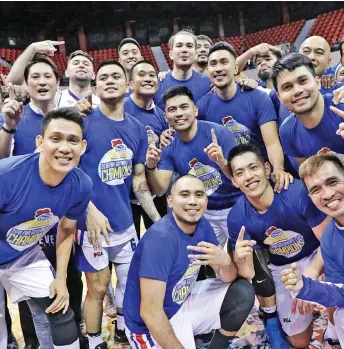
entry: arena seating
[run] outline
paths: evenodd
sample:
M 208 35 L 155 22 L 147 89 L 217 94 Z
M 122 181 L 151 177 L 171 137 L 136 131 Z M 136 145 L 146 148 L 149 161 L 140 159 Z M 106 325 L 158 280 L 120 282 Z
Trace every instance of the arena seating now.
M 217 42 L 221 41 L 225 41 L 231 44 L 236 51 L 238 52 L 241 46 L 241 45 L 243 38 L 244 37 L 239 36 L 237 37 L 232 37 L 218 38 L 214 38 L 212 39 L 214 43 Z
M 337 42 L 344 37 L 344 8 L 338 10 L 319 15 L 313 25 L 308 35 L 308 36 L 317 35 L 324 37 L 330 44 Z
M 8 62 L 8 63 L 13 64 L 14 62 L 18 57 L 21 53 L 22 52 L 21 50 L 11 49 L 7 49 L 1 48 L 0 51 L 0 57 Z
M 0 74 L 2 74 L 6 76 L 7 74 L 8 76 L 9 71 L 10 70 L 6 67 L 0 64 Z M 2 80 L 0 78 L 0 84 L 2 84 Z

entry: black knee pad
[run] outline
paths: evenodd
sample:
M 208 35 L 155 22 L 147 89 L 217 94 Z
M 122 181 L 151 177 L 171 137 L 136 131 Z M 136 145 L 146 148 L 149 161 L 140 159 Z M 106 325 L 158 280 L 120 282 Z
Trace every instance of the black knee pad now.
M 78 337 L 78 331 L 77 326 L 74 319 L 74 314 L 70 307 L 64 315 L 61 309 L 58 313 L 52 314 L 50 312 L 47 316 L 51 325 L 51 332 L 54 345 L 58 346 L 69 345 L 77 341 Z M 32 298 L 33 301 L 44 311 L 52 304 L 53 300 L 47 297 L 43 298 Z
M 221 328 L 224 330 L 229 332 L 238 331 L 246 320 L 252 309 L 254 305 L 255 295 L 254 289 L 252 285 L 248 280 L 241 278 L 237 278 L 229 287 L 223 301 L 220 311 Z
M 253 260 L 254 264 L 255 274 L 254 278 L 252 279 L 252 283 L 254 287 L 256 295 L 263 297 L 272 297 L 275 293 L 275 288 L 272 276 L 267 266 L 268 262 L 268 252 L 263 249 L 256 249 L 253 253 Z

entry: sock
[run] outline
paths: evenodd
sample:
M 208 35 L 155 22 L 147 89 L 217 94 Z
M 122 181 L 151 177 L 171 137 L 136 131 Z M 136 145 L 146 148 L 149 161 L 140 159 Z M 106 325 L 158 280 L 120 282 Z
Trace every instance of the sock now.
M 96 333 L 88 333 L 89 347 L 89 349 L 95 349 L 97 345 L 98 345 L 104 342 L 103 341 L 101 334 L 101 331 L 100 331 Z
M 234 336 L 226 336 L 222 334 L 219 330 L 216 330 L 214 335 L 208 347 L 208 349 L 227 349 L 231 342 L 234 338 Z
M 258 313 L 261 320 L 265 321 L 271 318 L 273 318 L 277 317 L 277 307 L 275 306 L 271 307 L 260 307 Z
M 117 312 L 117 329 L 123 331 L 125 330 L 125 324 L 123 315 L 118 313 L 118 310 Z
M 324 339 L 327 340 L 329 339 L 336 340 L 337 342 L 338 338 L 335 327 L 328 319 L 328 325 L 326 330 L 324 334 Z
M 261 307 L 262 310 L 266 313 L 271 314 L 276 312 L 277 310 L 277 306 L 272 306 L 274 307 Z

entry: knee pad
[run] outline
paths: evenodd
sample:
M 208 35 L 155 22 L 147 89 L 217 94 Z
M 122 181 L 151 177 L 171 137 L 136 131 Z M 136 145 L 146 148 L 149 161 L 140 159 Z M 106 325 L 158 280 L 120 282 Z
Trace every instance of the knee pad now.
M 77 326 L 74 319 L 74 312 L 69 307 L 67 311 L 64 315 L 61 309 L 58 313 L 52 314 L 47 314 L 51 327 L 51 332 L 54 346 L 65 346 L 70 345 L 74 343 L 78 340 L 78 331 Z M 31 300 L 43 310 L 44 310 L 52 304 L 53 300 L 46 297 L 44 298 L 32 298 Z
M 238 331 L 246 320 L 252 309 L 254 305 L 255 296 L 254 289 L 252 285 L 248 280 L 241 278 L 237 278 L 228 288 L 221 307 L 220 312 L 221 328 L 226 331 L 231 332 Z
M 123 304 L 124 295 L 125 291 L 130 263 L 117 264 L 116 262 L 115 267 L 115 269 L 117 277 L 117 280 L 115 292 L 115 297 L 116 305 L 120 308 L 122 308 Z
M 253 253 L 253 260 L 255 272 L 255 276 L 252 280 L 253 287 L 257 296 L 266 297 L 272 297 L 275 293 L 275 288 L 272 276 L 267 266 L 268 260 L 267 251 L 263 249 L 256 249 Z

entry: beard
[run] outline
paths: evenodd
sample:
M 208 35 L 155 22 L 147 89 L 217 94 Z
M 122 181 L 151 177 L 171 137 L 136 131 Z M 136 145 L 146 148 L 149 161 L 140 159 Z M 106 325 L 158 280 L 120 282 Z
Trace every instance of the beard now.
M 198 61 L 196 62 L 199 67 L 204 68 L 208 65 L 208 61 L 206 61 L 200 60 L 202 61 Z
M 196 221 L 190 221 L 185 219 L 179 215 L 174 211 L 173 211 L 175 218 L 182 223 L 192 226 L 194 226 L 198 224 L 201 219 L 201 217 Z
M 259 79 L 263 81 L 266 81 L 271 78 L 271 73 L 269 71 L 265 71 L 263 72 L 259 71 L 258 74 Z

